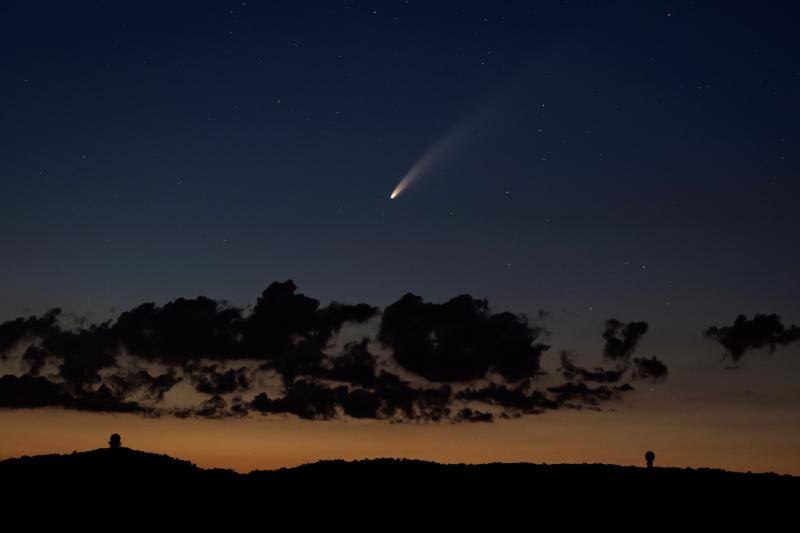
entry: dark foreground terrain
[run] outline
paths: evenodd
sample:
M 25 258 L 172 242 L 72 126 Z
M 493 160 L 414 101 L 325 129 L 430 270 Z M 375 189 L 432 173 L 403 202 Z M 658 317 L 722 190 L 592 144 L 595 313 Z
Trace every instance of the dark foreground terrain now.
M 231 470 L 202 469 L 187 461 L 125 448 L 109 448 L 70 454 L 15 458 L 0 462 L 0 483 L 5 493 L 13 497 L 85 501 L 145 499 L 152 502 L 169 501 L 171 510 L 178 501 L 191 501 L 193 505 L 214 504 L 216 509 L 225 509 L 225 504 L 268 503 L 272 510 L 302 507 L 312 514 L 334 509 L 355 511 L 380 509 L 403 516 L 416 513 L 451 513 L 462 521 L 501 510 L 579 514 L 593 507 L 608 505 L 618 513 L 660 516 L 691 508 L 708 513 L 730 513 L 756 509 L 772 513 L 794 509 L 800 495 L 800 478 L 786 475 L 738 473 L 712 469 L 644 468 L 597 464 L 560 464 L 500 463 L 473 465 L 448 465 L 425 461 L 384 459 L 349 462 L 326 461 L 285 469 L 240 474 Z

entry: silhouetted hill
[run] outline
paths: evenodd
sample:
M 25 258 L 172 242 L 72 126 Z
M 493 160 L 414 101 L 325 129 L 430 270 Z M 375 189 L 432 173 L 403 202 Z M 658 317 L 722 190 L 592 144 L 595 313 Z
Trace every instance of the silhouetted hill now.
M 48 455 L 10 459 L 0 462 L 0 479 L 5 488 L 18 488 L 20 493 L 45 487 L 67 487 L 61 496 L 86 498 L 109 496 L 168 496 L 174 500 L 189 498 L 219 502 L 269 501 L 271 505 L 300 504 L 317 508 L 388 505 L 406 507 L 408 512 L 442 510 L 451 505 L 547 505 L 550 510 L 562 510 L 587 504 L 646 505 L 680 500 L 703 507 L 713 501 L 742 501 L 748 503 L 795 498 L 800 492 L 800 478 L 786 475 L 737 473 L 714 469 L 644 468 L 597 464 L 564 464 L 498 463 L 471 465 L 449 464 L 403 459 L 382 459 L 347 462 L 339 460 L 322 461 L 297 467 L 243 474 L 221 469 L 202 469 L 187 461 L 125 448 L 108 448 L 63 455 Z
M 115 483 L 123 488 L 126 483 L 157 479 L 174 483 L 200 483 L 222 479 L 231 479 L 239 475 L 231 470 L 203 469 L 188 461 L 176 459 L 166 455 L 155 454 L 126 448 L 105 448 L 62 455 L 57 454 L 34 456 L 26 456 L 0 461 L 0 475 L 4 480 L 13 479 L 29 482 L 34 481 L 50 483 L 64 482 L 75 483 L 95 482 L 100 483 Z

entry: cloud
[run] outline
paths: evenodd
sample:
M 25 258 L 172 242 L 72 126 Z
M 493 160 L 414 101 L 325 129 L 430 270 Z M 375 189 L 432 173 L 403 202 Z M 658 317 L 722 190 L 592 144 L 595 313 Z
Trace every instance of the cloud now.
M 296 377 L 304 377 L 368 387 L 375 387 L 378 383 L 378 362 L 376 356 L 369 351 L 370 338 L 365 337 L 360 340 L 346 343 L 340 353 L 333 355 L 329 355 L 317 350 L 307 350 L 303 344 L 283 358 L 266 363 L 259 368 L 263 370 L 276 370 L 284 379 L 285 385 L 291 385 Z
M 383 400 L 381 412 L 384 417 L 396 420 L 440 420 L 449 414 L 449 405 L 452 399 L 452 389 L 447 385 L 432 386 L 424 385 L 416 387 L 392 373 L 381 371 L 377 378 L 374 390 Z
M 21 340 L 27 337 L 43 337 L 48 335 L 52 331 L 55 326 L 61 311 L 57 308 L 48 311 L 40 317 L 17 318 L 0 324 L 0 358 L 7 357 L 9 350 Z
M 129 351 L 146 360 L 181 365 L 205 358 L 218 360 L 237 357 L 240 351 L 238 342 L 244 322 L 241 310 L 202 296 L 194 299 L 179 298 L 160 307 L 153 303 L 145 303 L 122 313 L 110 329 L 116 341 Z
M 459 422 L 492 422 L 494 418 L 493 414 L 488 412 L 478 411 L 465 407 L 458 412 L 454 418 L 454 421 Z
M 359 388 L 346 393 L 341 400 L 341 406 L 344 414 L 353 418 L 362 419 L 377 419 L 381 418 L 382 410 L 384 403 L 380 396 L 376 392 Z
M 569 382 L 549 387 L 544 391 L 532 389 L 531 384 L 525 382 L 512 386 L 492 383 L 482 388 L 475 389 L 468 388 L 458 393 L 458 398 L 470 402 L 480 402 L 502 408 L 501 417 L 506 418 L 512 418 L 524 414 L 539 414 L 564 407 L 571 408 L 580 408 L 585 405 L 597 408 L 603 403 L 620 400 L 624 393 L 635 390 L 628 384 L 610 387 L 605 385 L 591 387 L 582 382 Z
M 446 418 L 450 413 L 452 392 L 449 386 L 443 385 L 436 387 L 415 387 L 392 374 L 383 372 L 377 377 L 374 389 L 350 388 L 344 385 L 332 386 L 309 380 L 299 380 L 286 389 L 283 396 L 273 399 L 263 392 L 257 395 L 249 405 L 252 409 L 263 414 L 292 414 L 304 419 L 315 420 L 327 420 L 348 416 L 354 418 L 402 421 L 438 421 Z
M 115 392 L 118 397 L 126 397 L 139 392 L 147 399 L 157 402 L 163 400 L 165 393 L 172 389 L 173 386 L 182 381 L 182 377 L 177 377 L 174 368 L 158 376 L 152 376 L 148 371 L 141 369 L 118 373 L 109 375 L 105 380 L 107 384 Z
M 334 302 L 323 308 L 319 307 L 320 301 L 296 293 L 296 285 L 290 280 L 283 283 L 273 282 L 262 294 L 244 325 L 242 342 L 244 354 L 261 358 L 275 358 L 292 350 L 300 341 L 321 348 L 325 347 L 333 335 L 346 322 L 364 323 L 378 313 L 378 308 L 365 304 L 349 305 Z
M 322 373 L 326 379 L 366 386 L 375 386 L 377 379 L 377 362 L 375 356 L 368 351 L 369 338 L 364 338 L 360 341 L 346 344 L 342 354 L 330 360 L 330 368 Z
M 292 279 L 284 282 L 273 282 L 263 291 L 251 313 L 246 317 L 242 309 L 204 297 L 188 300 L 182 298 L 161 307 L 148 303 L 122 314 L 112 328 L 115 337 L 132 352 L 144 358 L 161 362 L 183 364 L 201 359 L 221 360 L 232 359 L 269 360 L 279 359 L 294 351 L 302 344 L 322 350 L 345 322 L 364 322 L 377 314 L 377 308 L 364 304 L 351 305 L 334 302 L 321 309 L 319 301 L 296 292 L 297 288 Z
M 270 399 L 267 394 L 263 392 L 257 395 L 251 403 L 250 407 L 262 413 L 289 413 L 305 419 L 315 419 L 322 420 L 336 418 L 337 414 L 336 407 L 342 403 L 342 397 L 348 393 L 347 388 L 343 386 L 333 388 L 306 380 L 299 380 L 286 390 L 282 398 Z
M 229 402 L 225 400 L 222 396 L 216 394 L 211 397 L 203 401 L 197 407 L 171 409 L 170 414 L 178 418 L 203 418 L 220 419 L 234 417 L 241 417 L 246 416 L 249 412 L 249 407 L 239 396 L 235 397 Z
M 252 312 L 246 315 L 242 309 L 204 297 L 190 299 L 180 298 L 161 306 L 151 303 L 142 304 L 120 314 L 117 320 L 86 327 L 68 328 L 64 326 L 60 309 L 52 309 L 40 317 L 20 318 L 0 324 L 0 358 L 6 358 L 14 347 L 25 342 L 31 343 L 23 359 L 33 374 L 40 372 L 47 360 L 54 360 L 58 365 L 60 378 L 70 383 L 95 384 L 101 381 L 101 371 L 114 366 L 121 351 L 126 351 L 145 361 L 180 367 L 194 367 L 202 360 L 223 361 L 239 359 L 273 362 L 289 374 L 296 371 L 293 364 L 280 365 L 280 359 L 299 360 L 298 353 L 320 360 L 321 352 L 345 322 L 364 322 L 377 314 L 377 308 L 364 304 L 351 305 L 334 302 L 322 308 L 319 301 L 297 293 L 295 284 L 289 280 L 285 282 L 273 282 L 260 296 Z
M 363 324 L 378 315 L 378 308 L 365 304 L 331 303 L 323 307 L 318 300 L 299 293 L 292 280 L 272 283 L 261 293 L 251 311 L 202 296 L 193 299 L 179 298 L 162 305 L 143 303 L 121 313 L 117 319 L 96 324 L 72 320 L 57 308 L 40 315 L 0 323 L 0 360 L 17 357 L 24 374 L 0 377 L 0 408 L 54 407 L 90 411 L 125 412 L 151 416 L 226 418 L 260 414 L 295 416 L 306 420 L 363 419 L 397 422 L 489 422 L 566 407 L 593 406 L 615 400 L 631 387 L 590 387 L 586 383 L 618 383 L 626 369 L 586 369 L 573 363 L 568 354 L 562 354 L 560 372 L 568 382 L 536 390 L 533 383 L 542 376 L 541 357 L 549 347 L 540 341 L 547 333 L 517 313 L 491 311 L 488 302 L 464 294 L 439 305 L 407 293 L 384 311 L 375 333 L 337 348 L 336 336 L 346 323 Z M 606 336 L 614 354 L 630 354 L 644 331 L 639 323 L 623 324 L 609 320 Z M 168 399 L 164 397 L 180 383 L 188 384 Z M 369 350 L 375 346 L 386 348 L 377 355 Z M 205 396 L 194 400 L 195 392 Z
M 62 384 L 55 383 L 43 377 L 24 374 L 22 376 L 6 375 L 0 377 L 0 407 L 7 408 L 32 408 L 53 407 L 96 412 L 121 412 L 151 415 L 156 414 L 153 410 L 134 401 L 128 401 L 122 398 L 106 385 L 102 385 L 96 389 L 79 389 L 71 390 Z
M 793 324 L 788 327 L 784 326 L 780 316 L 776 314 L 757 314 L 750 320 L 744 315 L 738 315 L 732 326 L 711 326 L 702 332 L 706 337 L 716 340 L 725 348 L 727 354 L 736 364 L 747 352 L 761 349 L 773 352 L 780 346 L 785 346 L 800 339 L 800 327 Z
M 0 406 L 4 407 L 25 408 L 30 408 L 54 406 L 65 406 L 69 399 L 61 387 L 45 378 L 25 374 L 21 376 L 7 375 L 0 377 Z
M 213 395 L 227 394 L 240 391 L 244 391 L 250 388 L 250 380 L 247 368 L 243 367 L 236 369 L 220 370 L 220 366 L 216 364 L 193 367 L 189 370 L 190 378 L 194 384 L 197 391 L 203 393 Z
M 30 374 L 37 377 L 45 365 L 50 356 L 50 353 L 38 346 L 33 345 L 28 347 L 22 356 L 22 360 L 28 367 Z
M 418 296 L 407 294 L 385 309 L 378 336 L 379 340 L 392 349 L 394 359 L 405 369 L 431 381 L 444 382 L 459 382 L 484 378 L 494 372 L 513 382 L 536 375 L 539 371 L 541 354 L 550 347 L 537 341 L 543 332 L 540 328 L 530 326 L 525 316 L 506 313 L 491 314 L 486 300 L 477 300 L 468 295 L 461 295 L 442 304 L 428 303 Z
M 648 330 L 648 324 L 645 322 L 633 322 L 625 323 L 613 318 L 606 321 L 603 336 L 605 340 L 604 352 L 604 356 L 610 359 L 627 362 L 636 349 L 640 340 Z
M 581 382 L 574 383 L 570 382 L 565 384 L 548 388 L 548 391 L 556 394 L 556 401 L 559 405 L 563 405 L 574 408 L 580 408 L 581 403 L 594 407 L 598 406 L 603 402 L 620 399 L 622 393 L 634 390 L 629 384 L 611 387 L 604 385 L 595 387 L 591 387 Z
M 666 365 L 656 357 L 648 358 L 634 358 L 633 362 L 636 368 L 631 376 L 635 379 L 649 379 L 653 381 L 664 380 L 668 374 L 668 369 Z
M 530 382 L 523 382 L 513 386 L 492 383 L 480 388 L 467 388 L 457 394 L 458 398 L 468 402 L 478 402 L 500 407 L 509 412 L 525 414 L 539 414 L 550 409 L 558 409 L 560 404 L 545 394 L 536 390 L 530 391 Z
M 593 370 L 588 370 L 573 363 L 570 352 L 563 350 L 560 357 L 561 361 L 561 366 L 559 370 L 566 379 L 573 380 L 588 381 L 606 383 L 613 383 L 617 382 L 624 376 L 625 369 L 605 369 L 598 367 Z

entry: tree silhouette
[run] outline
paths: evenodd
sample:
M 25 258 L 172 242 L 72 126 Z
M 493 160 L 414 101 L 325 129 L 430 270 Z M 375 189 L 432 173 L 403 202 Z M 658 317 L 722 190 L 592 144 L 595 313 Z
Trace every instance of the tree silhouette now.
M 121 445 L 121 438 L 119 434 L 115 433 L 111 435 L 108 443 L 111 448 L 115 449 L 120 447 Z

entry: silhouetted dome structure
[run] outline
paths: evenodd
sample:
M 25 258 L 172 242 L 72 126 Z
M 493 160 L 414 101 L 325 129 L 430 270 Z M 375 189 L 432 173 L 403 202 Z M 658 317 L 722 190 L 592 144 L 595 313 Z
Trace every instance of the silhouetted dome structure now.
M 121 437 L 119 434 L 115 433 L 111 435 L 108 443 L 111 448 L 119 448 L 121 445 Z
M 645 457 L 646 463 L 648 468 L 652 468 L 655 458 L 655 453 L 652 451 L 647 451 L 645 455 Z

